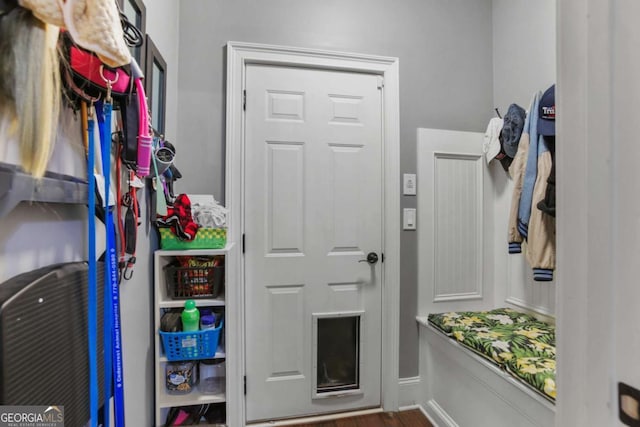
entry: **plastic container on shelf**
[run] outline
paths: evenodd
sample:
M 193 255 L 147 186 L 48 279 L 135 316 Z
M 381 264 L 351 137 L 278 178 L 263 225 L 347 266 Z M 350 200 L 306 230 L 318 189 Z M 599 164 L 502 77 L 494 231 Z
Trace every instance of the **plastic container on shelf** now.
M 195 301 L 191 300 L 185 301 L 184 309 L 181 316 L 182 324 L 182 331 L 186 332 L 199 331 L 200 315 L 196 305 Z
M 202 315 L 200 319 L 200 330 L 206 330 L 215 328 L 215 324 L 216 318 L 214 314 L 208 314 L 206 315 Z
M 187 361 L 174 363 L 167 363 L 165 368 L 166 388 L 168 394 L 187 394 L 192 391 L 196 383 L 196 363 Z
M 199 383 L 198 388 L 201 393 L 206 394 L 216 394 L 225 392 L 226 374 L 225 361 L 222 359 L 214 360 L 210 359 L 208 360 L 201 360 L 199 366 Z

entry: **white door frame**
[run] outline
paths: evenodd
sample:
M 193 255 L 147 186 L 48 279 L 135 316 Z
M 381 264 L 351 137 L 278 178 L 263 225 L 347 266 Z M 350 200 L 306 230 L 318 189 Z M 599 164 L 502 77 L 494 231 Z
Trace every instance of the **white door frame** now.
M 227 42 L 226 167 L 225 201 L 230 213 L 227 220 L 229 242 L 238 242 L 241 249 L 244 226 L 244 136 L 245 116 L 243 108 L 243 94 L 247 64 L 267 64 L 372 73 L 380 75 L 384 80 L 382 95 L 383 105 L 383 180 L 384 184 L 383 235 L 382 332 L 382 405 L 385 412 L 398 410 L 399 350 L 400 221 L 399 116 L 399 64 L 397 58 L 238 42 Z M 242 383 L 245 373 L 244 300 L 244 256 L 238 256 L 235 265 L 225 267 L 234 269 L 237 282 L 227 287 L 227 299 L 232 306 L 228 312 L 228 337 L 241 337 L 240 342 L 233 338 L 237 357 L 227 362 L 227 375 L 231 375 L 230 383 L 239 384 L 227 391 L 228 411 L 230 424 L 245 426 L 245 398 Z
M 557 317 L 557 373 L 556 426 L 577 425 L 620 425 L 618 419 L 617 381 L 624 380 L 625 366 L 618 365 L 617 352 L 634 352 L 632 343 L 622 348 L 617 340 L 623 331 L 616 329 L 616 298 L 623 299 L 632 296 L 623 286 L 633 283 L 619 265 L 636 263 L 633 248 L 623 246 L 619 237 L 623 233 L 634 233 L 638 228 L 632 223 L 617 222 L 624 217 L 622 209 L 632 206 L 620 202 L 621 198 L 633 197 L 625 185 L 635 179 L 635 171 L 625 169 L 620 159 L 633 154 L 626 149 L 630 144 L 627 132 L 638 128 L 634 124 L 620 126 L 616 121 L 629 116 L 619 109 L 632 104 L 635 96 L 620 95 L 639 87 L 628 82 L 636 77 L 626 61 L 633 48 L 633 15 L 627 14 L 630 2 L 575 0 L 557 1 L 557 53 L 558 75 L 556 97 L 559 112 L 556 127 L 557 138 L 563 143 L 557 145 L 557 246 L 558 272 L 556 281 Z

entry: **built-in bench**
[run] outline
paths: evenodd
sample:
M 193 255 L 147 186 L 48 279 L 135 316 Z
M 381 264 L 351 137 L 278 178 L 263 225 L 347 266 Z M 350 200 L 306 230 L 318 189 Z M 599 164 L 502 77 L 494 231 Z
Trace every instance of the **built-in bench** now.
M 418 318 L 420 325 L 420 361 L 423 407 L 440 426 L 553 426 L 555 410 L 555 327 L 526 314 L 508 308 L 480 312 L 460 312 L 440 313 Z

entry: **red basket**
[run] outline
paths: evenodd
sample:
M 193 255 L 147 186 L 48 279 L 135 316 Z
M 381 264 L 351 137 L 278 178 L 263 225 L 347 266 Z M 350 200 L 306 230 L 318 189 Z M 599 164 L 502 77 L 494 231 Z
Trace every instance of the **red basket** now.
M 164 268 L 168 297 L 175 299 L 210 298 L 217 298 L 222 292 L 224 280 L 224 265 L 208 267 L 183 267 L 170 265 Z

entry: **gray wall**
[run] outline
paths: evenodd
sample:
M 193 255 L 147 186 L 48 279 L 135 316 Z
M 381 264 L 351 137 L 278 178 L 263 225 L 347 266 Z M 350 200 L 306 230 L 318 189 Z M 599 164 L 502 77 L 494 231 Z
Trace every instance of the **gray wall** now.
M 416 128 L 421 127 L 474 131 L 483 131 L 493 110 L 492 7 L 491 0 L 466 1 L 410 0 L 399 2 L 379 0 L 326 1 L 244 0 L 235 1 L 190 0 L 180 2 L 180 28 L 179 55 L 177 164 L 186 177 L 177 182 L 177 190 L 195 193 L 213 193 L 218 200 L 224 201 L 225 75 L 224 46 L 228 40 L 306 47 L 400 57 L 401 172 L 413 174 L 416 170 Z M 415 319 L 417 307 L 417 246 L 415 232 L 403 232 L 401 246 L 401 302 L 400 377 L 418 376 L 418 334 Z M 416 207 L 416 198 L 403 196 L 402 207 Z
M 154 421 L 154 356 L 153 305 L 153 251 L 158 248 L 155 231 L 149 229 L 149 217 L 145 214 L 138 232 L 137 251 L 138 258 L 133 279 L 121 285 L 121 309 L 123 349 L 124 357 L 126 424 L 132 426 L 151 426 Z M 145 1 L 147 15 L 146 30 L 167 63 L 167 116 L 165 134 L 168 140 L 175 140 L 178 124 L 176 118 L 178 91 L 178 3 L 172 0 Z M 145 199 L 141 204 L 142 212 L 147 212 Z
M 514 102 L 527 109 L 532 95 L 535 91 L 544 90 L 556 81 L 556 0 L 538 0 L 534 2 L 527 0 L 493 0 L 493 56 L 494 60 L 493 81 L 494 106 L 504 113 L 510 104 Z
M 537 91 L 543 91 L 556 81 L 556 0 L 493 0 L 493 93 L 494 105 L 503 115 L 511 103 L 515 103 L 528 110 L 531 97 Z M 507 239 L 508 218 L 513 191 L 513 184 L 498 162 L 494 161 L 489 165 L 491 184 L 494 193 L 493 210 L 493 230 L 489 231 L 494 240 L 494 254 L 496 298 L 495 306 L 504 306 L 507 298 L 515 296 L 522 303 L 532 309 L 550 314 L 555 313 L 555 283 L 533 282 L 531 270 L 523 255 L 509 255 L 507 251 L 508 244 Z

